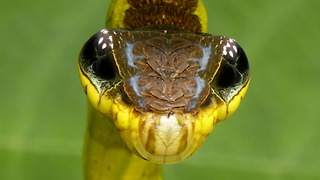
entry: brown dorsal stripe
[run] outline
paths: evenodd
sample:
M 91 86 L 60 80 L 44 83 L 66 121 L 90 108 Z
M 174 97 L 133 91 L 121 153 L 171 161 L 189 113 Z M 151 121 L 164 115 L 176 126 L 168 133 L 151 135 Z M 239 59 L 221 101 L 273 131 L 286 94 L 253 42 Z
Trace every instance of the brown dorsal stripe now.
M 136 9 L 143 6 L 150 5 L 167 5 L 169 4 L 174 5 L 180 8 L 180 9 L 184 9 L 190 13 L 194 12 L 197 6 L 198 2 L 198 0 L 127 0 L 127 1 L 130 5 L 132 8 Z
M 126 12 L 124 20 L 124 24 L 125 28 L 129 29 L 133 29 L 156 24 L 160 24 L 170 25 L 182 28 L 194 32 L 201 32 L 201 25 L 198 16 L 192 14 L 196 8 L 198 0 L 179 0 L 175 1 L 163 0 L 128 0 L 128 2 L 131 6 Z

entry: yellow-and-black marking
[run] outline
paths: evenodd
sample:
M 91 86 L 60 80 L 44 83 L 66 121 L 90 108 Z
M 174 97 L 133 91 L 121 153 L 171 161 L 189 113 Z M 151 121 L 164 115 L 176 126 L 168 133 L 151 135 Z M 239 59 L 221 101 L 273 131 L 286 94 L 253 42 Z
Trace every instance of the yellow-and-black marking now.
M 79 59 L 79 68 L 80 78 L 91 105 L 97 112 L 110 119 L 131 151 L 142 158 L 157 164 L 176 163 L 192 155 L 203 143 L 217 122 L 224 120 L 236 110 L 248 87 L 250 77 L 247 58 L 243 50 L 235 40 L 222 36 L 214 36 L 206 33 L 206 14 L 202 2 L 198 0 L 114 0 L 111 5 L 107 18 L 107 28 L 100 31 L 90 38 L 82 48 Z

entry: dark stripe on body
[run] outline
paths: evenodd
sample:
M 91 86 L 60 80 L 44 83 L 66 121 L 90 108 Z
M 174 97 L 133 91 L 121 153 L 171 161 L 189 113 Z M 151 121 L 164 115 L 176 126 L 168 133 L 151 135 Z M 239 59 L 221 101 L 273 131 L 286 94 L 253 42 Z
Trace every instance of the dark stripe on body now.
M 131 7 L 125 12 L 124 24 L 125 28 L 129 29 L 133 29 L 156 24 L 160 24 L 170 25 L 186 29 L 192 32 L 201 32 L 201 25 L 198 16 L 192 14 L 195 10 L 197 8 L 198 0 L 177 0 L 173 2 L 169 0 L 127 0 Z

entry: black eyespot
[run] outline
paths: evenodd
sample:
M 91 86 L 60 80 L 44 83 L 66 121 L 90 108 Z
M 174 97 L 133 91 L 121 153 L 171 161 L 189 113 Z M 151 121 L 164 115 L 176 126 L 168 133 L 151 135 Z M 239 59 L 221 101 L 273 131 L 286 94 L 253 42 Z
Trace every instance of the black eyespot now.
M 112 59 L 113 57 L 111 53 L 111 56 L 108 56 L 108 54 L 102 57 L 99 57 L 94 61 L 92 65 L 92 69 L 95 75 L 96 75 L 103 79 L 110 80 L 115 79 L 116 77 L 116 72 L 117 74 L 116 68 L 114 64 L 114 60 Z
M 219 88 L 223 88 L 230 87 L 236 84 L 241 81 L 241 77 L 242 79 L 240 72 L 237 71 L 236 67 L 229 64 L 225 62 L 222 62 L 219 70 L 215 77 L 214 82 L 215 85 Z
M 115 63 L 112 48 L 113 50 L 113 47 L 112 36 L 107 34 L 108 31 L 104 30 L 99 32 L 93 36 L 86 42 L 81 51 L 79 60 L 81 68 L 85 71 L 86 74 L 92 74 L 95 76 L 105 80 L 112 80 L 116 78 L 118 73 Z
M 94 40 L 95 36 L 94 36 L 90 38 L 85 44 L 82 49 L 80 53 L 80 60 L 84 60 L 81 62 L 84 62 L 86 60 L 90 60 L 94 59 L 94 58 L 96 55 L 96 51 L 94 45 Z
M 219 89 L 224 88 L 232 87 L 237 85 L 242 82 L 246 82 L 249 76 L 249 65 L 248 60 L 245 53 L 241 47 L 233 40 L 230 39 L 225 42 L 223 49 L 222 47 L 222 61 L 219 68 L 218 72 L 215 77 L 213 81 L 213 86 Z
M 248 73 L 249 69 L 249 63 L 246 55 L 243 49 L 239 46 L 238 51 L 237 66 L 237 70 L 238 68 L 239 72 L 244 73 L 242 74 Z

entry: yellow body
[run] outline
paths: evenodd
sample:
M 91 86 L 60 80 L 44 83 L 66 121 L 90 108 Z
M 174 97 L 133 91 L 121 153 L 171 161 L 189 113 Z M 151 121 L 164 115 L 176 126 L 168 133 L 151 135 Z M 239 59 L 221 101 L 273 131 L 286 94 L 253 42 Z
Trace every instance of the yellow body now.
M 113 96 L 108 95 L 114 90 L 117 85 L 101 94 L 79 67 L 79 73 L 81 82 L 86 92 L 89 102 L 89 111 L 88 124 L 85 143 L 85 151 L 84 155 L 85 163 L 85 180 L 158 180 L 162 179 L 161 170 L 161 164 L 166 163 L 174 163 L 182 160 L 188 157 L 198 149 L 213 129 L 215 123 L 223 120 L 232 114 L 237 108 L 248 87 L 249 81 L 236 96 L 227 103 L 217 104 L 203 108 L 195 115 L 185 114 L 177 116 L 177 123 L 180 123 L 180 118 L 189 123 L 184 124 L 183 129 L 175 128 L 170 128 L 178 135 L 169 138 L 160 131 L 155 137 L 155 142 L 163 141 L 163 144 L 156 143 L 149 147 L 154 153 L 147 152 L 144 147 L 150 130 L 153 125 L 148 123 L 142 124 L 145 120 L 154 118 L 158 128 L 161 126 L 161 119 L 164 115 L 160 113 L 159 117 L 150 112 L 144 113 L 143 115 L 136 113 L 133 106 L 129 106 L 123 103 L 121 95 Z M 106 24 L 107 28 L 124 28 L 123 20 L 125 16 L 125 11 L 131 7 L 126 0 L 113 0 L 108 11 Z M 201 26 L 202 31 L 206 33 L 207 25 L 207 16 L 202 1 L 200 0 L 193 14 L 198 16 Z M 175 145 L 184 141 L 186 149 L 182 149 Z M 139 130 L 142 126 L 146 130 L 139 134 Z M 151 162 L 144 160 L 143 158 L 150 160 Z

